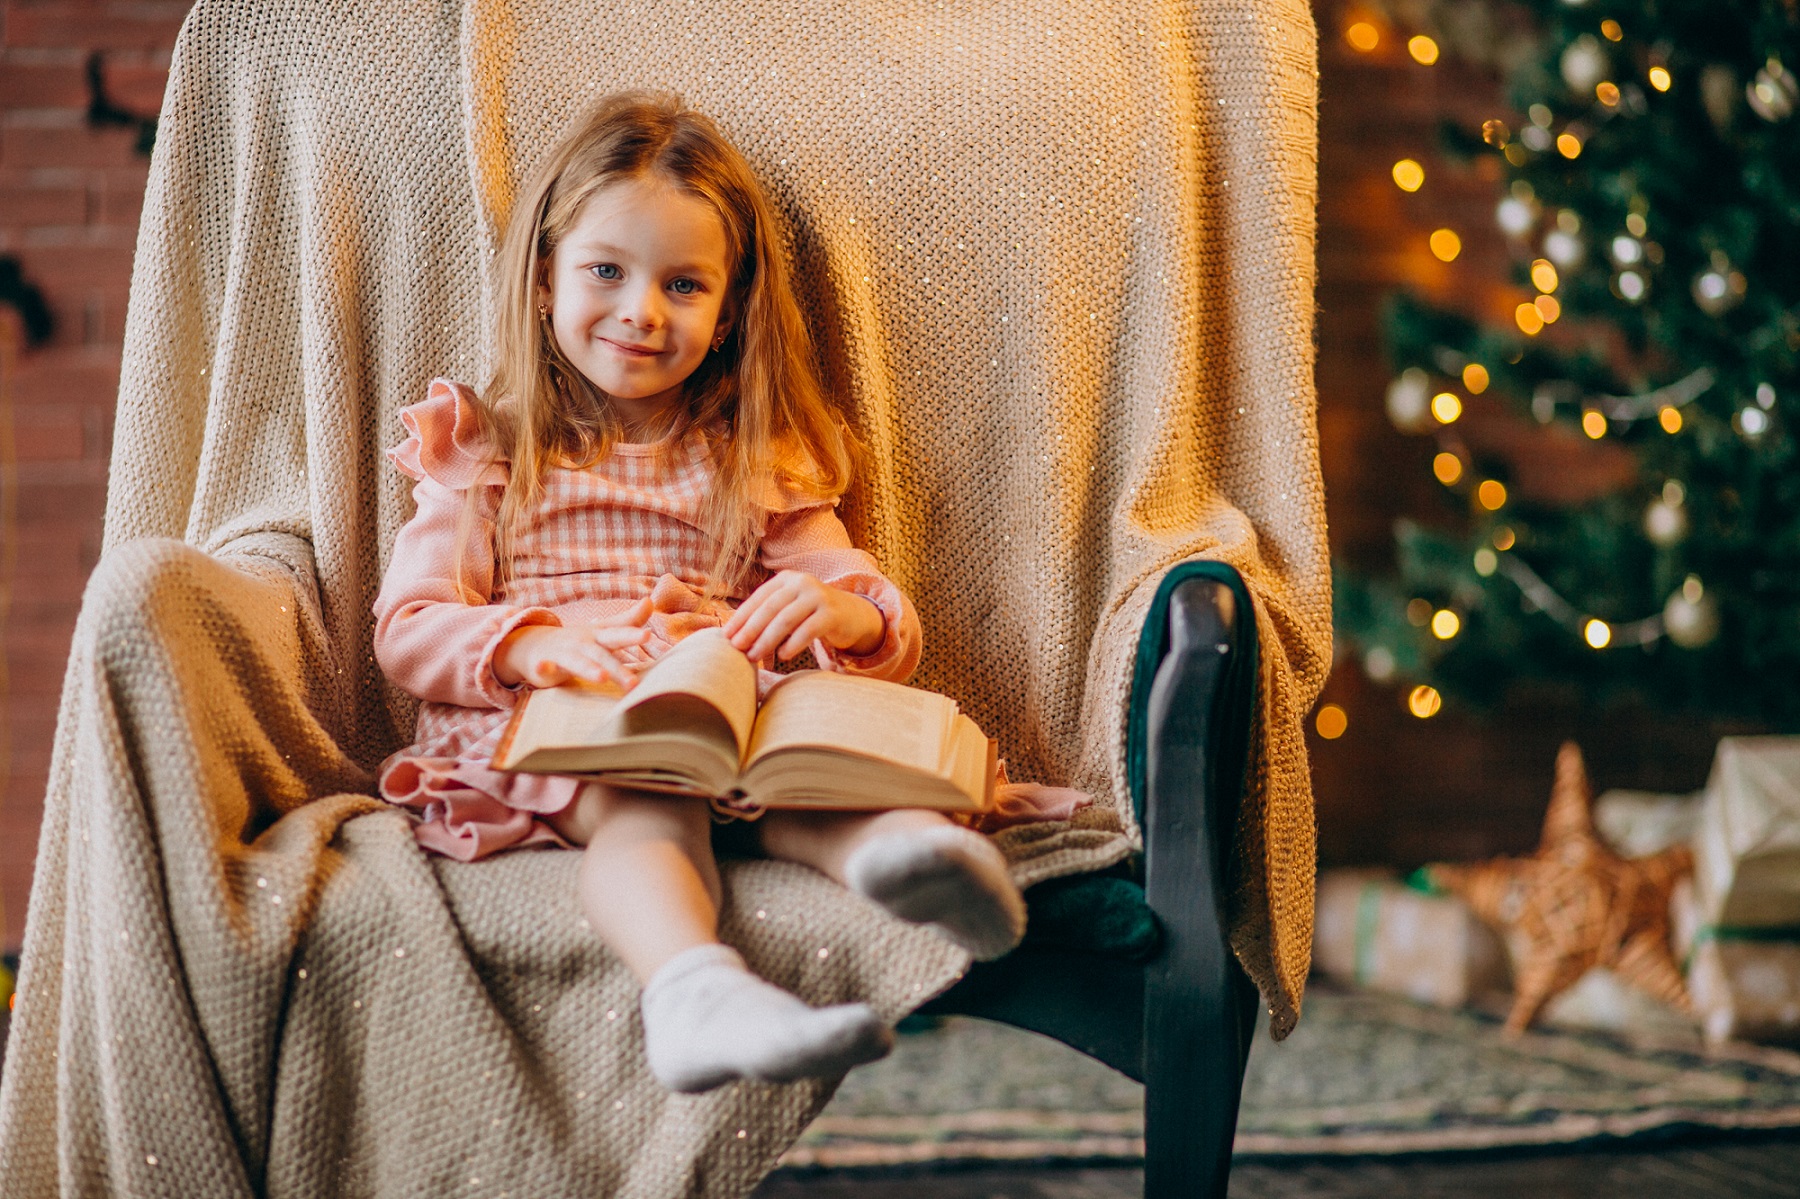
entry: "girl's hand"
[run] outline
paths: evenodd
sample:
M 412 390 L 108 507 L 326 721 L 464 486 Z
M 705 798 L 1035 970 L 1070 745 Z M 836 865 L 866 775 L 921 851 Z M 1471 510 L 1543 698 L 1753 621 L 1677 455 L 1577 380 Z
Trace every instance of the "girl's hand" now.
M 751 594 L 723 626 L 732 644 L 758 663 L 775 653 L 783 662 L 794 658 L 816 639 L 856 657 L 875 652 L 885 636 L 886 620 L 880 608 L 866 597 L 824 584 L 817 578 L 801 571 L 785 570 L 767 580 Z
M 550 687 L 574 680 L 598 684 L 609 677 L 628 690 L 638 681 L 635 672 L 616 657 L 613 651 L 644 643 L 650 635 L 645 625 L 652 610 L 648 596 L 626 611 L 593 621 L 563 626 L 524 626 L 513 631 L 501 642 L 492 661 L 496 679 L 508 687 L 524 683 L 537 687 Z

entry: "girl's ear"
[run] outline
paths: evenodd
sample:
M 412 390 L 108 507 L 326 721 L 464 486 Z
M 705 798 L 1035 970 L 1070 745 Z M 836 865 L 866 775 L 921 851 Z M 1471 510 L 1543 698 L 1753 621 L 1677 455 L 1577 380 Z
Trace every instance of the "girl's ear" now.
M 713 338 L 715 343 L 720 344 L 733 333 L 737 325 L 741 306 L 735 297 L 728 297 L 722 307 L 716 322 Z

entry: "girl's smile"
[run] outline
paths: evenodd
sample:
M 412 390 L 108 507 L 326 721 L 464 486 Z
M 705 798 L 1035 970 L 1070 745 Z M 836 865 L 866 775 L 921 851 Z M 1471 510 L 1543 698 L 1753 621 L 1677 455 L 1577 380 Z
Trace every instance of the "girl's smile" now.
M 630 431 L 653 428 L 726 329 L 720 319 L 729 278 L 726 235 L 718 212 L 706 201 L 650 175 L 614 183 L 590 196 L 550 257 L 538 299 L 547 309 L 558 348 L 589 382 L 605 393 Z

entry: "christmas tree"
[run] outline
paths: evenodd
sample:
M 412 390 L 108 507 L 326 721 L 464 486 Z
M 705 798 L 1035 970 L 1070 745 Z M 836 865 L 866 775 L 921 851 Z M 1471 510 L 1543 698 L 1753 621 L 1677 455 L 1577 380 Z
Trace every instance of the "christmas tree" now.
M 1512 110 L 1475 129 L 1446 129 L 1444 153 L 1497 159 L 1496 219 L 1512 250 L 1518 302 L 1505 325 L 1400 294 L 1391 301 L 1385 327 L 1394 373 L 1387 408 L 1397 426 L 1439 441 L 1432 471 L 1457 500 L 1455 522 L 1400 524 L 1395 575 L 1374 579 L 1340 570 L 1338 627 L 1373 677 L 1414 682 L 1413 711 L 1427 716 L 1444 695 L 1491 702 L 1521 680 L 1551 681 L 1595 702 L 1630 696 L 1673 710 L 1800 728 L 1800 475 L 1795 459 L 1800 400 L 1800 91 L 1800 20 L 1793 1 L 1531 2 L 1522 7 L 1532 35 L 1505 71 Z M 1470 440 L 1460 422 L 1471 395 L 1511 400 L 1519 422 L 1564 425 L 1590 440 L 1600 486 L 1572 501 L 1519 486 L 1520 450 Z M 1413 19 L 1455 47 L 1454 20 L 1468 6 L 1415 9 Z

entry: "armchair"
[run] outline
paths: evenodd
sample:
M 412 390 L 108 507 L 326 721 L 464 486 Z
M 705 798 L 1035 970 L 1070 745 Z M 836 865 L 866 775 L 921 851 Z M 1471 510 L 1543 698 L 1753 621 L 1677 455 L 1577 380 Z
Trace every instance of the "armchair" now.
M 470 0 L 447 6 L 316 0 L 269 8 L 200 0 L 174 54 L 134 272 L 102 559 L 88 587 L 67 676 L 0 1105 L 0 1171 L 10 1195 L 744 1195 L 827 1100 L 829 1084 L 734 1085 L 697 1098 L 662 1093 L 644 1071 L 633 983 L 579 922 L 571 853 L 525 851 L 470 865 L 424 858 L 402 814 L 369 797 L 371 769 L 410 734 L 413 703 L 382 680 L 370 655 L 370 606 L 408 494 L 379 453 L 432 375 L 483 378 L 489 250 L 522 169 L 588 99 L 621 86 L 669 87 L 717 118 L 764 176 L 788 225 L 802 300 L 817 315 L 824 371 L 872 453 L 846 519 L 925 616 L 923 684 L 952 694 L 1001 740 L 1015 775 L 1084 788 L 1097 803 L 1070 824 L 1009 829 L 999 839 L 1041 916 L 1033 944 L 989 968 L 789 863 L 729 862 L 722 933 L 763 974 L 816 1003 L 863 999 L 894 1020 L 930 1001 L 1042 1028 L 1148 1081 L 1151 1194 L 1202 1193 L 1224 1178 L 1255 980 L 1280 1035 L 1296 1020 L 1311 928 L 1312 824 L 1300 721 L 1329 665 L 1329 595 L 1311 394 L 1313 32 L 1299 0 L 984 7 L 752 0 L 697 20 L 692 0 L 642 0 L 596 12 L 575 0 Z M 1083 906 L 1068 877 L 1130 867 L 1138 848 L 1162 946 L 1147 965 L 1103 964 L 1052 911 Z

